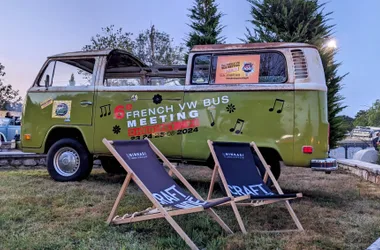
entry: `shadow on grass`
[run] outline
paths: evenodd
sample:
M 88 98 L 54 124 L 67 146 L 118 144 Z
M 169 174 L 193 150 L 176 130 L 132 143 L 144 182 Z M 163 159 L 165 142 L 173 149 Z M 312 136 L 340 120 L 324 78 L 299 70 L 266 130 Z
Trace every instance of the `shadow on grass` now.
M 326 207 L 336 209 L 338 209 L 342 207 L 348 207 L 352 204 L 352 200 L 359 200 L 363 199 L 359 196 L 359 193 L 357 193 L 351 190 L 344 193 L 345 194 L 339 193 L 330 192 L 319 190 L 307 190 L 303 192 L 302 191 L 303 195 L 302 200 L 315 203 L 322 207 Z
M 96 174 L 89 175 L 91 176 L 87 179 L 87 181 L 92 182 L 98 182 L 112 184 L 118 184 L 122 185 L 126 177 L 126 175 L 116 175 L 105 173 L 96 173 Z M 192 186 L 197 190 L 208 190 L 210 186 L 210 181 L 196 180 L 187 180 L 190 184 Z M 217 182 L 216 182 L 214 186 L 214 192 L 221 193 L 222 193 L 222 190 Z M 177 184 L 185 189 L 187 189 L 179 179 L 174 177 L 173 179 L 175 180 Z M 137 186 L 133 181 L 129 184 L 137 187 Z

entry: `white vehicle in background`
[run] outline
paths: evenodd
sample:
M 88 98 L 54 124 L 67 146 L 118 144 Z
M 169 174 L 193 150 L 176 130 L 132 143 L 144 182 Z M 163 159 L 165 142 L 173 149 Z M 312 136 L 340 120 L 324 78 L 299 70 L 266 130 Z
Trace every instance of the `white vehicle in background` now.
M 371 136 L 372 139 L 375 138 L 377 133 L 380 132 L 380 128 L 375 127 L 371 127 L 372 130 L 370 138 Z
M 352 137 L 362 137 L 371 138 L 372 133 L 372 129 L 369 127 L 364 127 L 359 126 L 355 127 L 352 131 L 351 134 Z

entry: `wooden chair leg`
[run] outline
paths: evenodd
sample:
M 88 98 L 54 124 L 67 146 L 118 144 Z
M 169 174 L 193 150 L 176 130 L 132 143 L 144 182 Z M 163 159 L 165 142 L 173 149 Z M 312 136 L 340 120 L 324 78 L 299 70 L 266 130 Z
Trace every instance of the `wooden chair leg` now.
M 166 213 L 166 214 L 164 213 L 166 219 L 174 229 L 187 244 L 192 250 L 198 250 L 198 248 L 194 243 L 183 230 L 175 221 L 170 215 Z
M 299 220 L 290 204 L 288 200 L 287 201 L 286 199 L 285 204 L 290 214 L 296 225 L 299 230 L 304 231 L 304 227 L 303 229 L 302 225 Z
M 233 234 L 233 232 L 225 223 L 215 212 L 215 211 L 210 208 L 205 210 L 219 225 L 228 233 L 231 234 Z
M 212 175 L 212 177 L 210 183 L 209 191 L 208 193 L 207 200 L 210 200 L 212 195 L 214 186 L 215 184 L 215 180 L 216 178 L 218 165 L 215 165 L 214 168 Z
M 270 174 L 266 171 L 265 170 L 264 179 L 263 177 L 263 182 L 266 183 L 268 179 L 269 175 Z M 270 164 L 269 166 L 268 164 L 269 170 L 271 168 Z
M 243 234 L 247 234 L 247 232 L 245 228 L 244 224 L 242 220 L 239 212 L 236 205 L 235 201 L 231 201 L 231 206 L 234 212 L 239 225 L 241 230 Z
M 129 174 L 127 175 L 116 199 L 109 216 L 107 220 L 107 224 L 109 225 L 112 221 L 114 217 L 120 202 L 122 197 L 123 197 L 129 184 L 132 177 L 132 175 L 131 173 L 127 173 Z

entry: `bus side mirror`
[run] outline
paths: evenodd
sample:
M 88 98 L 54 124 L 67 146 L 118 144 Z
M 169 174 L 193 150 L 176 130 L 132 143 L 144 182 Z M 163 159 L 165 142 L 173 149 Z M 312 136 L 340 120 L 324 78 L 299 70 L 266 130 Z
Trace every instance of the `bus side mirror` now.
M 45 87 L 47 91 L 49 86 L 50 81 L 50 77 L 47 73 L 45 80 Z

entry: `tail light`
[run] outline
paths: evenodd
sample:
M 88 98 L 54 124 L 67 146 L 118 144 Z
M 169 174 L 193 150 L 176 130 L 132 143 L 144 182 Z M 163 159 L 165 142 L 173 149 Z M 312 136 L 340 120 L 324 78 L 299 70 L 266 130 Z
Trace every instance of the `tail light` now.
M 306 154 L 312 154 L 313 152 L 313 147 L 311 146 L 303 146 L 302 149 L 303 153 Z

